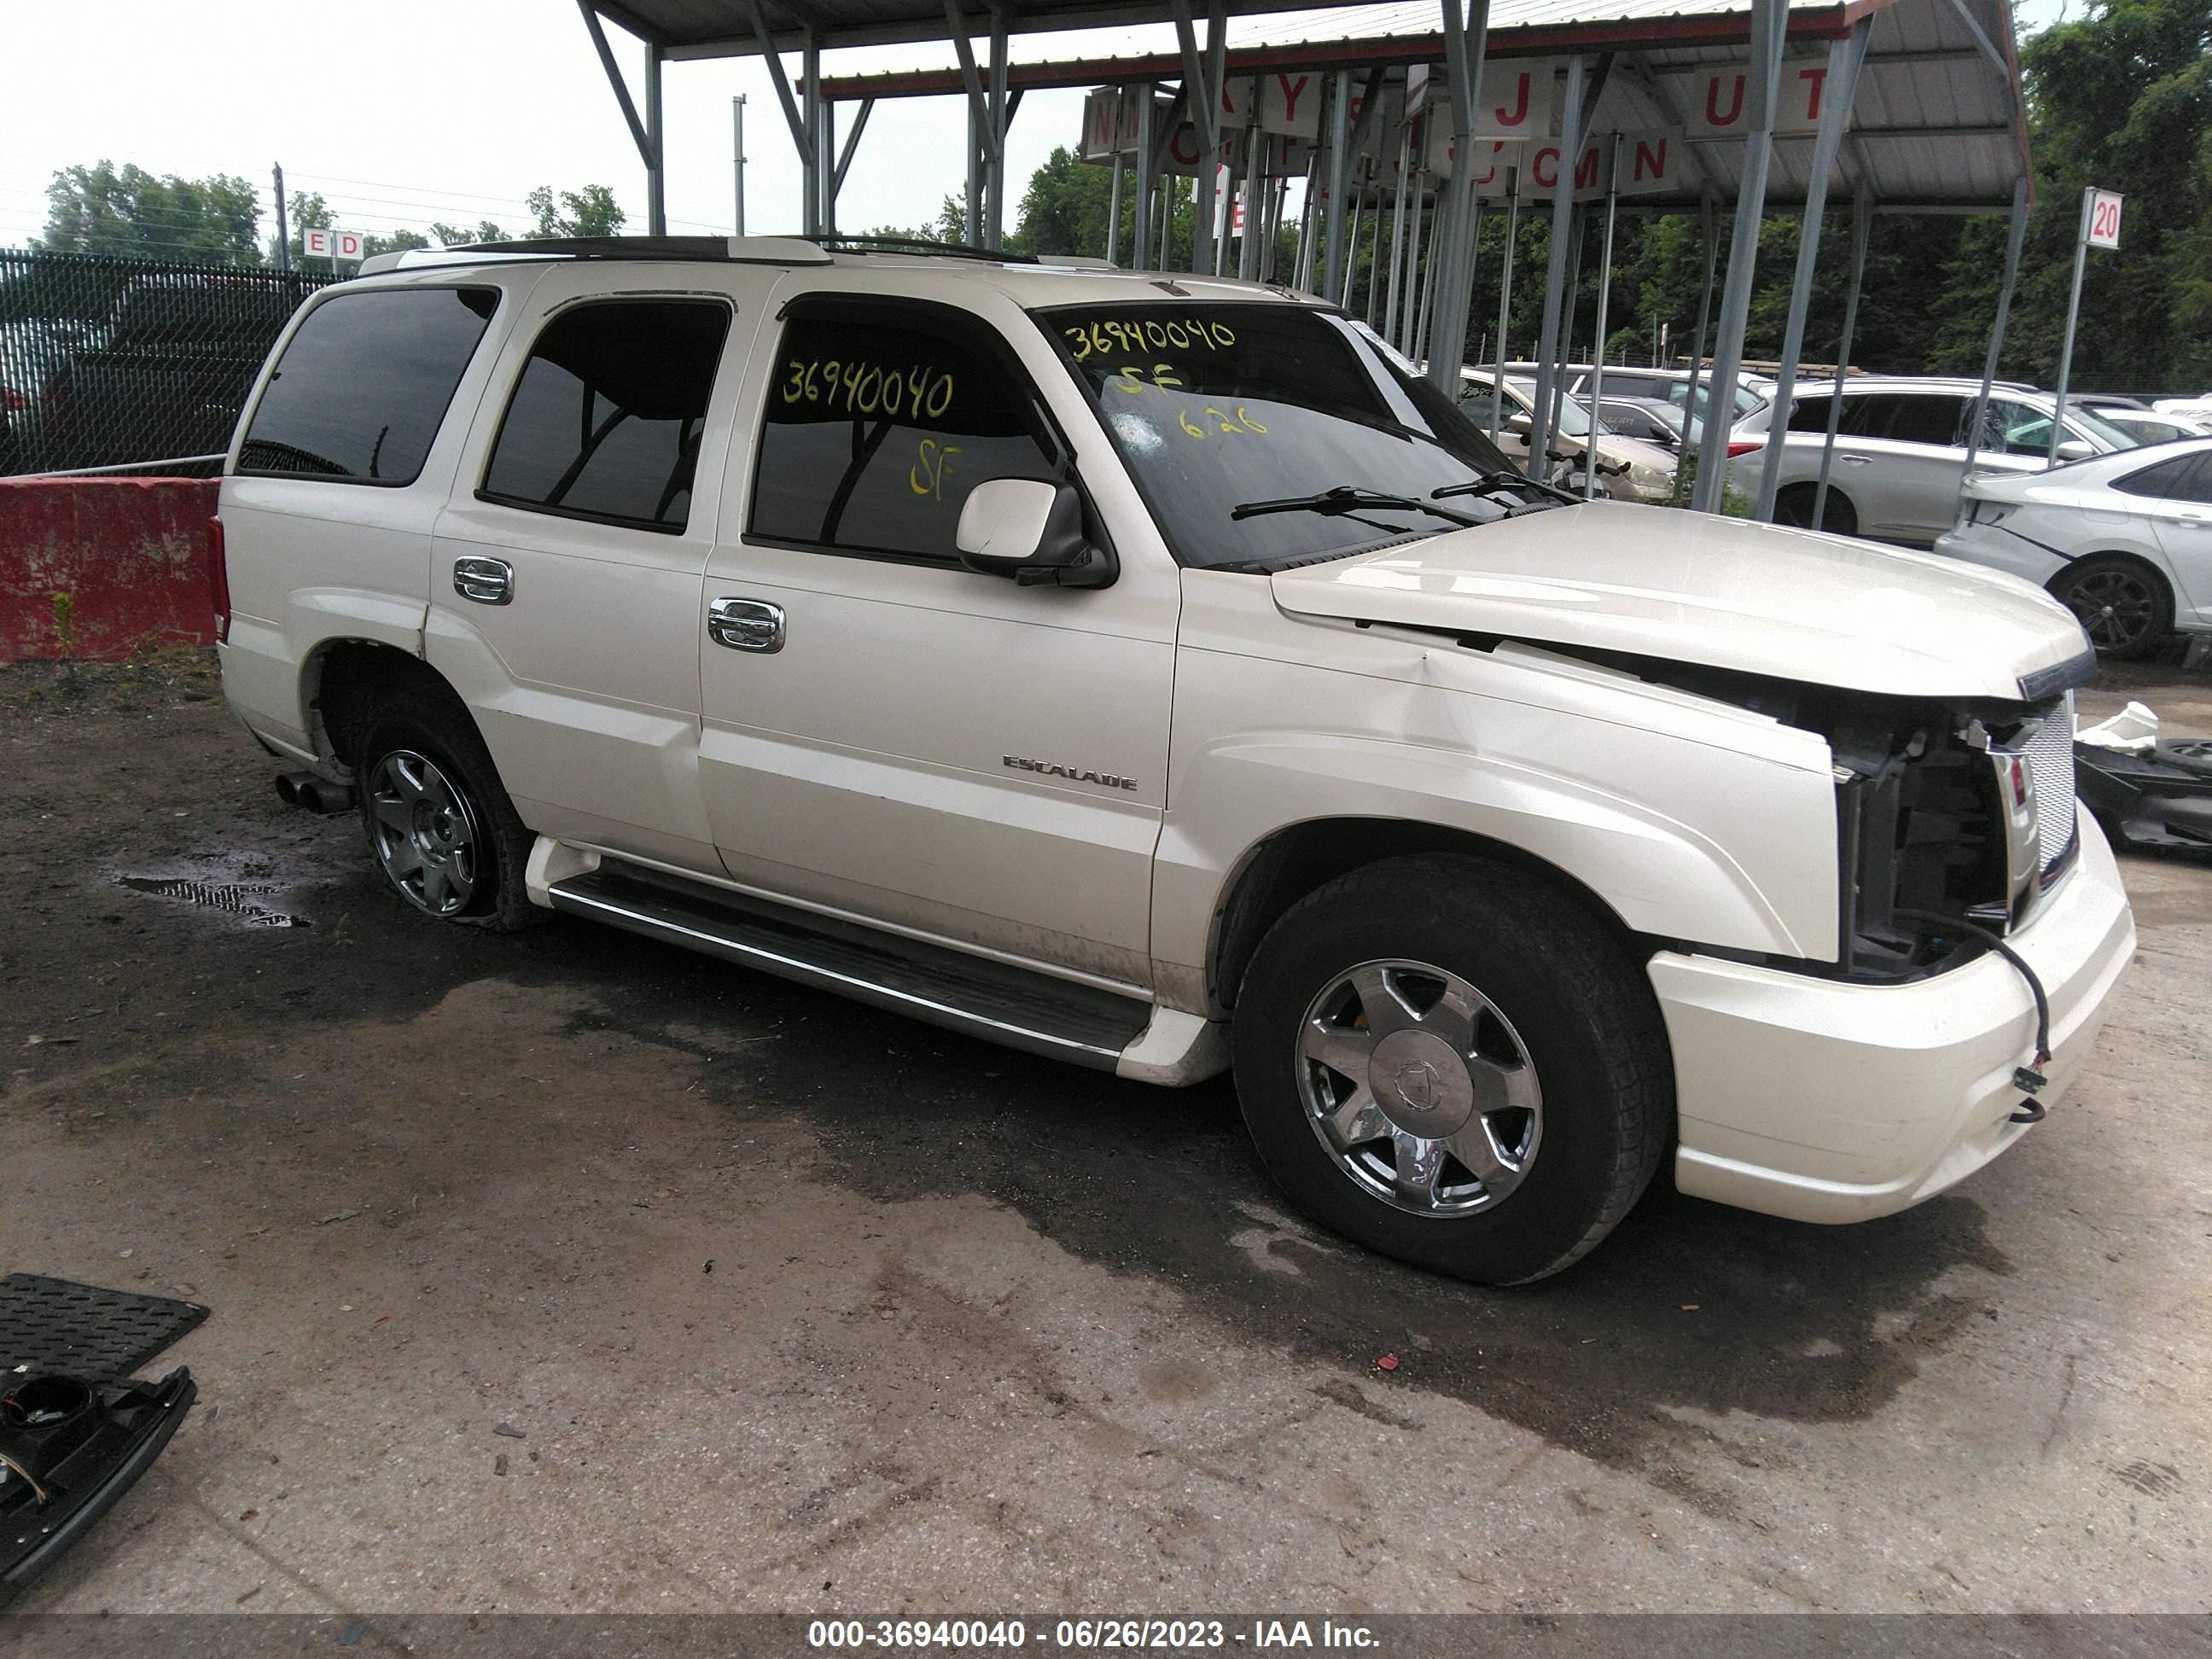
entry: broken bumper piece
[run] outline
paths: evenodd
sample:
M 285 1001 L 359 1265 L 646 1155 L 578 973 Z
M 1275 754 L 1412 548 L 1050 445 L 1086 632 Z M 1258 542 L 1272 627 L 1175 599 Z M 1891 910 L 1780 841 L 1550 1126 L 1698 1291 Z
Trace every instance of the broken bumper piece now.
M 0 1389 L 0 1606 L 4 1606 L 86 1534 L 156 1460 L 188 1413 L 198 1391 L 188 1369 L 179 1367 L 159 1382 L 94 1382 L 53 1374 L 9 1379 Z

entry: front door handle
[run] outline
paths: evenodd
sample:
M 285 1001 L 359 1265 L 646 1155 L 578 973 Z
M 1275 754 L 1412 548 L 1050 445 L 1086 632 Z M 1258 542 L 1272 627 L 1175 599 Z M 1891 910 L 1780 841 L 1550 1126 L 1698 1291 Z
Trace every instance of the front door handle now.
M 501 605 L 510 604 L 513 597 L 513 570 L 506 562 L 495 558 L 471 556 L 456 559 L 453 568 L 454 592 L 467 599 L 484 605 Z
M 771 603 L 735 597 L 714 599 L 708 608 L 708 631 L 715 643 L 730 648 L 761 653 L 778 653 L 786 642 L 785 613 L 781 606 Z
M 1860 454 L 1844 453 L 1838 458 L 1846 464 L 1852 465 L 1863 465 L 1869 464 L 1873 458 Z

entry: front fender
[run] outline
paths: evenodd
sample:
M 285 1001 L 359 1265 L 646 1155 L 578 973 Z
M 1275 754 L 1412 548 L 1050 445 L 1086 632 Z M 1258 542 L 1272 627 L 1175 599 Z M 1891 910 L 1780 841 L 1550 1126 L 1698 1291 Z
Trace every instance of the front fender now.
M 1193 655 L 1179 670 L 1176 756 L 1155 884 L 1154 954 L 1164 963 L 1204 969 L 1218 911 L 1235 873 L 1254 849 L 1283 830 L 1322 819 L 1397 819 L 1483 836 L 1551 866 L 1595 896 L 1632 932 L 1710 945 L 1826 961 L 1837 951 L 1837 829 L 1828 746 L 1820 738 L 1666 690 L 1459 653 L 1433 676 L 1458 684 L 1396 683 L 1309 665 Z M 1345 729 L 1344 712 L 1358 711 L 1364 730 Z M 1203 703 L 1218 711 L 1185 721 Z

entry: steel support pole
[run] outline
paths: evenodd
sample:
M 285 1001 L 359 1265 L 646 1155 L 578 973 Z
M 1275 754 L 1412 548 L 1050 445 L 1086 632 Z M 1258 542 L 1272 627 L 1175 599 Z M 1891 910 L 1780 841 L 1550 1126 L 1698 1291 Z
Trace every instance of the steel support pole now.
M 1582 107 L 1586 63 L 1577 55 L 1567 61 L 1553 207 L 1552 235 L 1539 349 L 1538 374 L 1528 449 L 1528 473 L 1533 478 L 1547 479 L 1553 395 L 1559 377 L 1557 360 L 1560 334 L 1560 316 L 1567 258 L 1571 248 L 1574 167 L 1581 150 Z
M 1494 445 L 1500 440 L 1504 368 L 1508 356 L 1511 298 L 1516 261 L 1519 198 L 1520 168 L 1517 164 L 1508 173 L 1508 215 L 1501 265 L 1495 375 L 1489 434 Z
M 648 44 L 647 51 L 644 100 L 644 116 L 649 149 L 647 174 L 648 234 L 657 237 L 666 235 L 662 58 L 659 46 Z
M 1328 184 L 1323 214 L 1324 276 L 1319 290 L 1323 298 L 1340 303 L 1343 296 L 1343 274 L 1348 264 L 1344 246 L 1345 196 L 1348 185 L 1347 154 L 1350 124 L 1351 76 L 1349 70 L 1338 70 L 1329 88 L 1331 105 L 1328 120 Z
M 1431 265 L 1437 270 L 1433 278 L 1428 376 L 1433 385 L 1455 401 L 1459 393 L 1474 276 L 1475 106 L 1486 58 L 1490 0 L 1473 0 L 1462 12 L 1462 0 L 1443 0 L 1447 88 L 1452 125 L 1452 167 L 1431 236 Z
M 1407 355 L 1430 362 L 1429 374 L 1434 383 L 1436 358 L 1431 349 L 1436 295 L 1442 263 L 1436 243 L 1448 234 L 1440 212 L 1431 229 L 1431 252 L 1424 274 L 1414 349 Z M 1456 400 L 1457 388 L 1455 384 L 1446 392 Z
M 1320 149 L 1317 143 L 1309 154 L 1308 164 L 1304 179 L 1297 240 L 1291 274 L 1291 286 L 1300 290 L 1311 289 L 1314 256 L 1314 217 L 1317 199 L 1317 186 Z
M 1238 276 L 1246 280 L 1257 281 L 1261 274 L 1261 255 L 1265 244 L 1265 207 L 1262 200 L 1265 149 L 1255 118 L 1248 123 L 1245 131 L 1246 156 L 1242 198 L 1243 225 L 1238 243 Z
M 1588 216 L 1581 204 L 1576 204 L 1571 211 L 1566 279 L 1563 295 L 1559 353 L 1559 370 L 1550 405 L 1554 434 L 1559 431 L 1560 409 L 1566 398 L 1565 385 L 1573 357 L 1572 345 L 1579 301 L 1579 282 L 1586 236 Z
M 745 234 L 745 209 L 744 170 L 746 163 L 744 142 L 744 112 L 746 99 L 743 94 L 732 97 L 734 199 L 734 235 L 743 237 Z
M 2056 466 L 2064 433 L 2064 419 L 2068 404 L 2070 373 L 2087 257 L 2094 198 L 2093 191 L 2085 188 L 2082 196 L 2068 310 L 2055 392 L 2055 404 L 2046 464 Z
M 985 230 L 986 246 L 995 251 L 1003 247 L 1006 213 L 1005 141 L 1009 116 L 1008 96 L 1009 58 L 1007 15 L 1003 6 L 993 8 L 989 94 L 988 110 L 989 123 L 986 175 L 988 209 Z
M 1623 139 L 1616 131 L 1610 145 L 1607 163 L 1607 191 L 1605 204 L 1601 246 L 1601 274 L 1595 332 L 1594 371 L 1589 398 L 1591 431 L 1586 451 L 1587 457 L 1595 458 L 1596 433 L 1603 391 L 1606 346 L 1618 200 L 1618 168 Z M 1585 463 L 1584 499 L 1595 499 L 1596 471 L 1593 459 Z
M 1395 185 L 1391 234 L 1391 252 L 1382 332 L 1385 339 L 1396 340 L 1405 255 L 1407 206 L 1414 127 L 1410 118 L 1401 123 L 1398 138 Z
M 1854 196 L 1851 226 L 1851 250 L 1843 322 L 1838 347 L 1834 383 L 1839 392 L 1849 366 L 1863 282 L 1872 209 L 1870 192 L 1863 182 Z M 1839 395 L 1831 395 L 1820 465 L 1809 524 L 1815 528 L 1825 527 L 1825 513 L 1836 438 L 1838 433 L 1843 399 Z M 2004 299 L 2008 300 L 2011 272 L 2015 270 L 2020 243 L 2019 228 L 2024 214 L 2025 178 L 2016 185 L 2015 204 L 2024 213 L 2016 214 Z M 1979 404 L 1973 428 L 1979 431 Z M 1972 457 L 1971 446 L 1967 465 L 1971 468 Z M 1997 332 L 2002 333 L 2002 308 Z
M 1696 422 L 1698 388 L 1705 372 L 1705 337 L 1710 322 L 1717 274 L 1717 246 L 1716 198 L 1709 193 L 1701 198 L 1700 218 L 1704 271 L 1699 301 L 1691 347 L 1686 408 L 1686 419 Z M 1678 502 L 1683 499 L 1685 475 L 1693 453 L 1711 437 L 1713 400 L 1707 383 L 1708 417 L 1701 423 L 1698 444 L 1686 441 L 1679 454 L 1670 499 Z M 1724 454 L 1726 436 L 1734 423 L 1732 419 L 1723 419 L 1720 428 Z M 1729 403 L 1729 415 L 1733 416 L 1733 397 Z
M 1225 46 L 1224 0 L 1214 0 L 1208 11 L 1209 35 L 1206 54 L 1202 59 L 1188 0 L 1173 0 L 1174 20 L 1182 58 L 1188 115 L 1194 123 L 1200 150 L 1194 187 L 1194 208 L 1190 268 L 1194 273 L 1205 274 L 1213 270 L 1213 214 L 1220 156 L 1221 61 Z
M 1866 15 L 1855 23 L 1847 35 L 1830 42 L 1797 257 L 1773 404 L 1778 411 L 1789 410 L 1796 384 L 1823 223 L 1829 184 L 1851 115 L 1856 82 L 1866 52 L 1872 18 Z M 1761 522 L 1772 521 L 1784 444 L 1778 440 L 1764 447 L 1753 518 Z
M 1119 223 L 1121 204 L 1124 171 L 1122 157 L 1117 148 L 1112 158 L 1109 208 L 1103 256 L 1109 265 L 1114 264 L 1117 250 Z
M 1409 356 L 1418 305 L 1418 293 L 1423 259 L 1425 222 L 1432 217 L 1425 210 L 1422 188 L 1417 173 L 1409 218 L 1406 259 L 1402 276 L 1402 293 L 1393 313 L 1399 321 L 1390 335 L 1394 344 Z M 1429 257 L 1433 258 L 1433 226 L 1429 227 Z
M 1152 270 L 1151 222 L 1157 175 L 1153 127 L 1157 100 L 1152 82 L 1142 82 L 1134 89 L 1141 100 L 1137 112 L 1135 202 L 1133 217 L 1132 269 Z
M 2006 258 L 1979 389 L 1969 423 L 1966 458 L 1961 478 L 1972 474 L 1982 441 L 1987 407 L 2000 358 L 2022 246 L 2027 216 L 2028 180 L 2025 173 L 2015 182 L 2011 212 Z
M 1716 336 L 1709 408 L 1724 398 L 1732 410 L 1755 273 L 1757 248 L 1772 145 L 1772 134 L 1789 0 L 1752 0 L 1750 88 L 1751 117 L 1728 267 Z M 1723 443 L 1701 464 L 1690 501 L 1692 508 L 1710 513 L 1719 510 L 1729 468 Z

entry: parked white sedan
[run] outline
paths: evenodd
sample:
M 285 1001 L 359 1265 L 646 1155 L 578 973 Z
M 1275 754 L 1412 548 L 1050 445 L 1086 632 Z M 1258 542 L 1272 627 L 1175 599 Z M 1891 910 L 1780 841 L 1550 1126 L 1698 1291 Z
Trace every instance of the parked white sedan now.
M 2131 659 L 2152 653 L 2172 632 L 2212 633 L 2212 437 L 2124 451 L 2035 474 L 1977 476 L 1961 491 L 1960 523 L 1935 543 L 1935 551 L 2012 573 L 2044 586 L 2073 611 L 2100 655 Z

